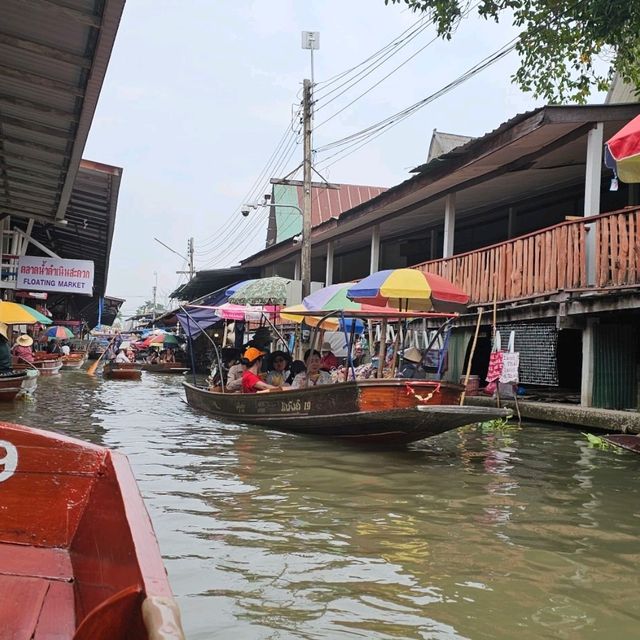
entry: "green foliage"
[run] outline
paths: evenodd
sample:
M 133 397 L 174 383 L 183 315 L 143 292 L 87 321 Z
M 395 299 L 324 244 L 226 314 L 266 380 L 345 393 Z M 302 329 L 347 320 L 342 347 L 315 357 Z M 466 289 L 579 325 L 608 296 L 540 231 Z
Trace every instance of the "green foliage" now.
M 581 432 L 587 439 L 591 447 L 606 450 L 617 450 L 621 449 L 615 444 L 601 437 L 594 434 Z
M 406 4 L 414 11 L 427 13 L 436 26 L 438 35 L 446 39 L 451 39 L 461 19 L 473 10 L 486 19 L 495 21 L 510 20 L 520 33 L 516 49 L 520 57 L 520 66 L 513 78 L 522 89 L 550 102 L 559 103 L 570 101 L 585 103 L 593 87 L 602 90 L 606 89 L 614 72 L 631 85 L 640 88 L 640 0 L 480 0 L 476 3 L 471 0 L 385 0 L 385 4 Z M 603 74 L 594 67 L 599 59 L 610 64 L 609 75 Z

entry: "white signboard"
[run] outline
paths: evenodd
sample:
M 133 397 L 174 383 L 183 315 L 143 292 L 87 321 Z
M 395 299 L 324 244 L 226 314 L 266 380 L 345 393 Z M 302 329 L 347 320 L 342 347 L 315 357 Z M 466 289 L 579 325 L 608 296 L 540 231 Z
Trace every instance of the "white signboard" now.
M 27 290 L 74 293 L 84 295 L 93 295 L 94 262 L 86 260 L 71 260 L 58 258 L 29 256 L 20 256 L 18 262 L 18 268 L 16 288 Z

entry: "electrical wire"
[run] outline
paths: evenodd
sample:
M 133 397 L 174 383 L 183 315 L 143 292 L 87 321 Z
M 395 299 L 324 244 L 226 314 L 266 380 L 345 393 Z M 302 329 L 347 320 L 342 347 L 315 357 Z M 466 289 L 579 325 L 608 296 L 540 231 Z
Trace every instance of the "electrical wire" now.
M 398 42 L 397 46 L 371 62 L 352 77 L 339 84 L 332 89 L 323 93 L 322 89 L 318 91 L 314 91 L 314 99 L 315 103 L 319 103 L 323 101 L 328 97 L 347 85 L 347 88 L 339 93 L 317 109 L 319 110 L 334 100 L 367 77 L 385 63 L 385 62 L 398 53 L 426 30 L 432 23 L 432 21 L 427 21 L 412 32 L 404 39 Z
M 367 144 L 423 107 L 462 84 L 507 55 L 516 47 L 518 36 L 511 41 L 470 68 L 451 82 L 432 94 L 408 107 L 362 130 L 316 149 L 316 153 L 320 154 L 336 148 L 343 147 L 338 151 L 322 161 L 322 169 L 327 167 L 326 161 L 352 148 L 358 146 L 356 150 Z
M 224 261 L 229 261 L 231 257 L 237 256 L 240 251 L 245 249 L 258 234 L 264 231 L 262 223 L 269 219 L 269 208 L 265 208 L 265 211 L 259 213 L 257 217 L 253 216 L 247 218 L 243 229 L 236 229 L 236 238 L 233 240 L 206 265 L 205 268 L 211 267 Z M 274 171 L 274 175 L 278 175 L 289 163 L 296 151 L 298 146 L 297 140 L 293 141 L 297 143 L 292 146 L 287 157 L 283 158 Z
M 296 132 L 292 128 L 301 113 L 301 108 L 299 108 L 287 126 L 284 133 L 261 171 L 250 187 L 249 191 L 240 203 L 225 222 L 230 222 L 237 214 L 244 203 L 249 201 L 256 188 L 261 184 L 265 174 L 268 174 L 283 146 L 290 142 L 290 138 L 293 134 L 295 140 Z M 224 242 L 225 238 L 225 233 L 221 238 L 220 234 L 212 234 L 212 235 L 198 242 L 197 249 L 195 253 L 201 255 L 208 253 L 201 250 L 212 245 L 218 246 Z
M 362 66 L 386 53 L 389 49 L 399 45 L 403 41 L 405 36 L 419 25 L 426 19 L 422 15 L 418 20 L 408 27 L 400 34 L 394 38 L 391 42 L 372 54 L 364 60 L 350 68 L 335 75 L 325 80 L 316 82 L 316 87 L 323 89 L 325 89 Z
M 234 240 L 238 238 L 242 238 L 246 232 L 250 229 L 253 223 L 251 219 L 247 216 L 239 225 L 230 225 L 226 233 L 221 236 L 220 241 L 214 246 L 201 253 L 201 255 L 210 255 L 213 253 L 220 255 L 220 249 L 223 249 L 222 253 L 225 254 L 229 247 L 235 245 Z M 260 192 L 267 188 L 270 179 L 273 175 L 277 175 L 286 164 L 295 150 L 298 144 L 297 137 L 293 137 L 278 158 L 277 163 L 273 165 L 273 170 L 266 173 L 266 177 L 265 182 L 257 185 L 245 202 L 251 202 Z M 288 154 L 285 160 L 285 154 Z

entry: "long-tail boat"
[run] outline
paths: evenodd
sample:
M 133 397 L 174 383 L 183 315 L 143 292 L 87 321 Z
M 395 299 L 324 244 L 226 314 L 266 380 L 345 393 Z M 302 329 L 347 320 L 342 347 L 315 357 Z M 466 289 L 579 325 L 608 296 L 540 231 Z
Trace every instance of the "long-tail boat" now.
M 387 444 L 404 444 L 430 437 L 464 425 L 509 416 L 510 410 L 487 407 L 460 406 L 459 402 L 463 387 L 457 384 L 438 381 L 388 379 L 369 379 L 273 392 L 247 393 L 227 393 L 209 390 L 183 381 L 188 404 L 221 418 L 301 434 L 324 436 L 359 442 Z
M 178 609 L 171 592 L 153 528 L 126 457 L 108 449 L 52 433 L 0 421 L 0 497 L 2 508 L 0 525 L 0 637 L 22 639 L 53 638 L 81 640 L 104 640 L 117 638 L 179 640 L 184 638 Z
M 27 376 L 27 371 L 15 371 L 13 374 L 0 376 L 0 402 L 12 402 L 22 391 L 22 386 Z
M 62 357 L 56 354 L 51 354 L 44 352 L 35 352 L 33 362 L 29 363 L 20 358 L 14 358 L 12 366 L 14 370 L 21 371 L 36 368 L 42 376 L 50 376 L 59 374 L 63 364 Z
M 134 363 L 125 363 L 107 362 L 103 368 L 103 376 L 110 379 L 129 380 L 139 380 L 141 377 L 141 366 Z
M 166 362 L 162 363 L 157 363 L 153 364 L 149 363 L 142 364 L 142 370 L 145 371 L 155 373 L 162 373 L 181 374 L 189 371 L 189 368 L 184 366 L 182 363 L 173 363 Z
M 71 352 L 70 354 L 62 357 L 62 369 L 78 369 L 82 368 L 87 360 L 87 352 Z

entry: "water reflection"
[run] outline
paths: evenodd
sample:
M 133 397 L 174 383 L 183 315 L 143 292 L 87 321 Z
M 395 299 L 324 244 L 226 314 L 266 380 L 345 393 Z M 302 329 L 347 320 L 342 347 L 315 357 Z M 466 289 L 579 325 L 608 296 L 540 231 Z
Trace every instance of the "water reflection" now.
M 218 422 L 185 406 L 178 378 L 145 374 L 141 383 L 92 379 L 81 373 L 69 373 L 58 379 L 42 380 L 34 401 L 3 412 L 3 418 L 60 431 L 123 450 L 129 456 L 153 520 L 175 593 L 179 598 L 189 638 L 450 638 L 628 638 L 635 637 L 640 606 L 635 595 L 637 588 L 640 459 L 631 455 L 591 450 L 576 431 L 529 426 L 494 432 L 468 427 L 402 451 L 362 451 L 335 443 Z

